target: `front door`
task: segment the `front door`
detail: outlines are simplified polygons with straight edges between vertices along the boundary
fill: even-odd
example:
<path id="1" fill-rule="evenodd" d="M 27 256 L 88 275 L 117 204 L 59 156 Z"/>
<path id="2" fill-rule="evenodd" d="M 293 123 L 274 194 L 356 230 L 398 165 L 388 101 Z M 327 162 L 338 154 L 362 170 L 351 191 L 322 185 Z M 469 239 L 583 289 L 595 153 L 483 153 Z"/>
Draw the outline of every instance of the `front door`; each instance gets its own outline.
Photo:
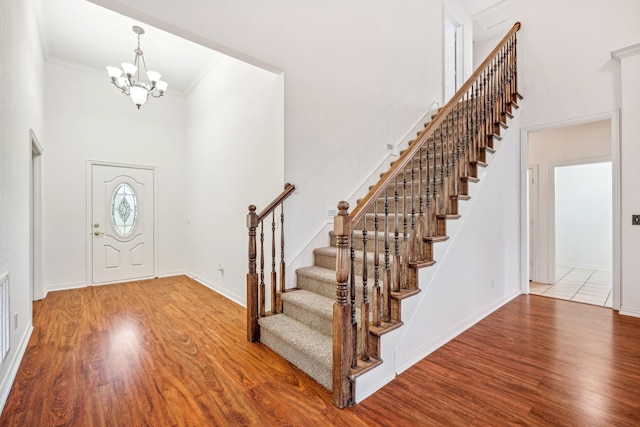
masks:
<path id="1" fill-rule="evenodd" d="M 91 227 L 93 279 L 93 284 L 124 281 L 154 276 L 154 169 L 144 168 L 126 167 L 92 164 L 92 222 Z"/>

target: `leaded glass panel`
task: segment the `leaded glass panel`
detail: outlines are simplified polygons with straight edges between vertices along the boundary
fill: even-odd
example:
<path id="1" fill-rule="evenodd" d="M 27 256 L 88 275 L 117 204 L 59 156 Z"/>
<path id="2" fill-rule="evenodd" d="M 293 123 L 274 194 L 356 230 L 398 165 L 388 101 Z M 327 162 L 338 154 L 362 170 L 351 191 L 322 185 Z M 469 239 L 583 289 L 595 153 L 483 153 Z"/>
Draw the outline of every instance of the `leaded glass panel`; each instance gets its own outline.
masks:
<path id="1" fill-rule="evenodd" d="M 133 189 L 128 183 L 122 183 L 115 190 L 112 198 L 111 213 L 112 221 L 114 229 L 119 236 L 125 238 L 130 236 L 133 232 L 136 226 L 138 210 L 137 199 Z"/>

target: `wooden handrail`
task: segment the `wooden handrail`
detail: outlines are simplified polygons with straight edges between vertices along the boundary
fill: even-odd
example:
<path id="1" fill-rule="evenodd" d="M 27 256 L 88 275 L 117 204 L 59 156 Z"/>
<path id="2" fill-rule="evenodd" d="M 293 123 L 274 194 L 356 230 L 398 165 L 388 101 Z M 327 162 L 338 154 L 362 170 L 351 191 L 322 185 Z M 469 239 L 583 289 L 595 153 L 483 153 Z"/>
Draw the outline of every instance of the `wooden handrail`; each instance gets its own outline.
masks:
<path id="1" fill-rule="evenodd" d="M 294 193 L 296 188 L 295 185 L 286 182 L 283 192 L 278 196 L 258 214 L 257 220 L 258 222 L 262 220 L 272 212 L 278 206 L 292 194 Z"/>
<path id="2" fill-rule="evenodd" d="M 463 97 L 472 86 L 476 80 L 499 52 L 503 45 L 519 30 L 521 26 L 520 22 L 516 22 L 513 27 L 462 86 L 418 136 L 415 141 L 400 157 L 353 210 L 350 215 L 353 225 L 357 223 L 391 183 L 394 178 L 408 165 L 411 159 L 415 156 L 425 140 L 440 126 L 454 107 Z"/>

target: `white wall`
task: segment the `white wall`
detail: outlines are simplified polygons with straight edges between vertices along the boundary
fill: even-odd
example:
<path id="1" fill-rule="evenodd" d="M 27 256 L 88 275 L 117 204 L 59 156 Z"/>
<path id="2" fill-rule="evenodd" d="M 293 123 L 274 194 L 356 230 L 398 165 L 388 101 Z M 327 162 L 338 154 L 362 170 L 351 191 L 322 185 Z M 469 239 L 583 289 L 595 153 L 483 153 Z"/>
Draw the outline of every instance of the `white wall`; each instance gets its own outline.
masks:
<path id="1" fill-rule="evenodd" d="M 610 56 L 611 51 L 637 43 L 640 39 L 640 26 L 636 24 L 640 13 L 640 2 L 633 0 L 620 0 L 589 2 L 588 7 L 581 0 L 542 0 L 533 2 L 526 0 L 511 0 L 514 18 L 523 24 L 518 34 L 518 63 L 521 81 L 520 92 L 527 97 L 527 109 L 522 111 L 522 124 L 523 128 L 610 112 L 620 107 L 616 84 L 619 78 L 617 64 Z"/>
<path id="2" fill-rule="evenodd" d="M 335 209 L 338 202 L 351 194 L 385 155 L 386 144 L 400 141 L 433 101 L 442 97 L 443 0 L 413 0 L 398 2 L 360 0 L 349 2 L 286 1 L 248 2 L 192 0 L 181 2 L 166 2 L 161 6 L 151 0 L 95 0 L 94 2 L 209 46 L 283 70 L 285 74 L 285 153 L 285 181 L 295 184 L 300 192 L 290 204 L 287 247 L 289 256 L 294 256 L 326 221 L 327 208 Z"/>
<path id="3" fill-rule="evenodd" d="M 611 120 L 599 120 L 594 122 L 571 126 L 568 126 L 530 133 L 528 137 L 529 143 L 529 164 L 537 168 L 538 177 L 537 188 L 538 196 L 537 201 L 531 201 L 536 209 L 533 228 L 533 253 L 529 255 L 534 259 L 534 267 L 530 279 L 544 283 L 555 283 L 555 273 L 553 269 L 553 220 L 554 216 L 553 203 L 553 174 L 555 165 L 568 164 L 587 163 L 596 160 L 611 160 Z"/>
<path id="4" fill-rule="evenodd" d="M 87 271 L 87 239 L 90 231 L 87 222 L 87 161 L 91 160 L 142 165 L 157 166 L 159 177 L 159 243 L 159 274 L 164 275 L 184 272 L 185 263 L 185 194 L 184 131 L 184 98 L 168 94 L 162 98 L 149 100 L 140 110 L 126 97 L 110 84 L 107 77 L 101 73 L 81 69 L 47 61 L 45 96 L 45 132 L 46 150 L 43 169 L 43 267 L 42 276 L 46 292 L 55 289 L 90 285 L 92 280 Z"/>
<path id="5" fill-rule="evenodd" d="M 248 232 L 245 219 L 250 204 L 256 204 L 258 213 L 277 195 L 283 190 L 284 179 L 283 132 L 283 76 L 224 56 L 191 92 L 186 101 L 186 215 L 191 220 L 187 227 L 187 245 L 189 254 L 186 261 L 187 268 L 191 275 L 232 299 L 242 304 L 246 304 L 245 277 L 248 269 L 247 260 Z M 268 271 L 272 270 L 267 257 Z M 219 265 L 223 266 L 224 272 L 219 271 Z M 268 243 L 269 257 L 271 247 Z"/>
<path id="6" fill-rule="evenodd" d="M 30 188 L 31 150 L 30 128 L 41 138 L 43 133 L 43 55 L 30 1 L 20 0 L 3 0 L 0 9 L 0 106 L 0 275 L 9 272 L 11 281 L 10 304 L 11 323 L 10 328 L 10 350 L 5 360 L 0 366 L 0 409 L 4 405 L 32 329 L 30 251 Z M 13 314 L 18 314 L 18 324 L 13 321 Z"/>
<path id="7" fill-rule="evenodd" d="M 612 271 L 612 170 L 610 161 L 603 162 L 555 167 L 555 195 L 554 200 L 555 220 L 554 224 L 555 236 L 555 265 Z"/>
<path id="8" fill-rule="evenodd" d="M 402 371 L 504 303 L 520 293 L 519 278 L 519 219 L 516 214 L 520 201 L 520 177 L 519 116 L 509 123 L 510 128 L 499 145 L 497 153 L 488 160 L 489 165 L 479 184 L 472 185 L 469 202 L 461 207 L 462 218 L 457 221 L 448 221 L 447 228 L 456 228 L 449 241 L 439 244 L 443 248 L 436 248 L 436 265 L 420 270 L 420 286 L 422 291 L 418 296 L 418 307 L 403 330 L 403 336 L 396 349 L 396 368 Z"/>

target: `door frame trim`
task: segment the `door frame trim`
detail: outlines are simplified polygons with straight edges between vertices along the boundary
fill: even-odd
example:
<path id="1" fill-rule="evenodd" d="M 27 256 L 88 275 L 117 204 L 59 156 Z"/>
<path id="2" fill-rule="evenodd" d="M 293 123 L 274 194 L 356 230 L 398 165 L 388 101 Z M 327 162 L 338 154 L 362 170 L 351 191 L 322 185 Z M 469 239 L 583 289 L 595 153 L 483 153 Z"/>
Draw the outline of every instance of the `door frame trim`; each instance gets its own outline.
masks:
<path id="1" fill-rule="evenodd" d="M 93 219 L 92 211 L 93 207 L 93 189 L 92 170 L 93 166 L 104 166 L 125 168 L 151 170 L 153 173 L 153 213 L 154 216 L 153 227 L 154 249 L 153 254 L 153 277 L 159 277 L 159 206 L 158 199 L 159 177 L 159 168 L 155 166 L 92 160 L 87 160 L 87 183 L 86 230 L 88 230 L 86 244 L 86 283 L 93 286 L 98 285 L 102 285 L 105 283 L 96 284 L 93 280 L 93 239 L 91 235 Z"/>
<path id="2" fill-rule="evenodd" d="M 31 301 L 43 299 L 46 295 L 42 281 L 42 178 L 42 157 L 44 150 L 32 128 L 30 130 L 30 140 L 32 153 L 31 157 L 30 190 L 30 246 L 31 248 L 30 253 L 31 263 L 30 267 L 31 273 Z"/>

